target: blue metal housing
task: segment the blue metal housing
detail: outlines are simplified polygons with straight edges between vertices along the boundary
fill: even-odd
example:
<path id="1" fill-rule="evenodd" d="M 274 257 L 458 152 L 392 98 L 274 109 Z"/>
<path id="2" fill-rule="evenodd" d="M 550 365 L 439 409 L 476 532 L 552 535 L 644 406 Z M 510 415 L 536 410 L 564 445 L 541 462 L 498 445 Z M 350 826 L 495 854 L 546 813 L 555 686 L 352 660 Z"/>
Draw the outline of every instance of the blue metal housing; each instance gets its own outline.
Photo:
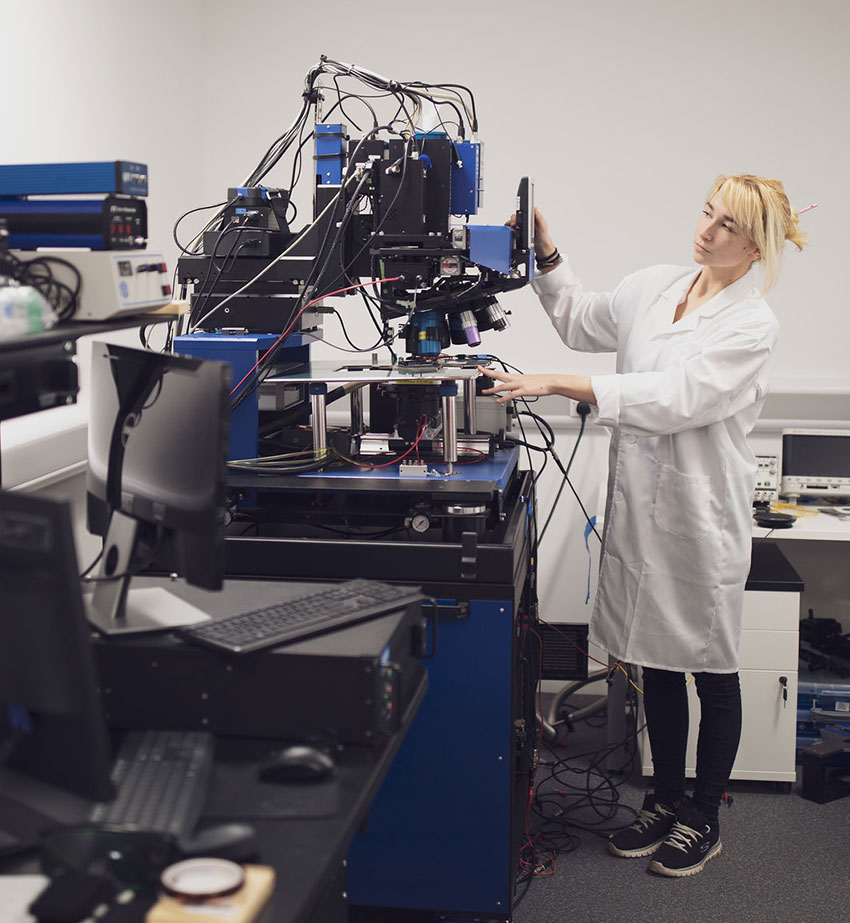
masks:
<path id="1" fill-rule="evenodd" d="M 451 213 L 455 215 L 477 215 L 481 202 L 481 143 L 477 141 L 462 141 L 455 144 L 459 160 L 452 171 L 451 178 Z"/>
<path id="2" fill-rule="evenodd" d="M 338 185 L 342 182 L 344 163 L 344 144 L 346 128 L 343 124 L 325 124 L 315 126 L 315 147 L 316 173 L 320 178 L 320 185 Z"/>
<path id="3" fill-rule="evenodd" d="M 382 468 L 378 467 L 353 470 L 349 467 L 336 468 L 296 475 L 293 480 L 310 481 L 311 487 L 324 482 L 327 487 L 334 487 L 342 491 L 367 490 L 381 482 L 385 485 L 405 483 L 409 486 L 412 480 L 401 476 L 395 465 Z M 471 465 L 457 466 L 451 480 L 471 485 L 492 485 L 503 493 L 507 491 L 509 483 L 515 472 L 518 462 L 519 448 L 513 447 L 506 450 L 497 450 L 492 458 L 488 458 Z M 444 462 L 430 462 L 428 467 L 444 473 L 446 467 Z M 423 485 L 434 486 L 425 479 L 421 478 Z"/>
<path id="4" fill-rule="evenodd" d="M 104 194 L 115 193 L 143 197 L 148 195 L 148 169 L 146 164 L 124 161 L 7 165 L 0 165 L 0 195 L 5 197 L 33 195 L 64 195 L 100 193 Z"/>
<path id="5" fill-rule="evenodd" d="M 511 697 L 515 611 L 512 599 L 471 599 L 468 618 L 440 621 L 437 657 L 425 662 L 429 673 L 429 689 L 372 807 L 367 830 L 356 838 L 349 854 L 349 901 L 354 904 L 439 910 L 509 918 L 511 910 L 511 809 L 514 738 Z"/>
<path id="6" fill-rule="evenodd" d="M 102 200 L 58 200 L 0 199 L 0 218 L 11 216 L 63 215 L 70 219 L 80 216 L 101 216 L 103 205 Z M 67 232 L 55 231 L 47 232 L 31 232 L 9 231 L 8 246 L 12 249 L 57 248 L 68 247 L 104 250 L 104 237 L 102 233 Z"/>
<path id="7" fill-rule="evenodd" d="M 348 865 L 348 902 L 367 908 L 354 919 L 430 923 L 455 919 L 509 921 L 530 779 L 534 733 L 534 659 L 521 623 L 533 594 L 532 520 L 534 507 L 532 475 L 517 470 L 518 448 L 490 462 L 513 475 L 507 491 L 496 490 L 493 482 L 474 485 L 480 463 L 464 467 L 456 476 L 467 480 L 466 496 L 488 504 L 501 493 L 504 517 L 498 534 L 484 534 L 473 552 L 459 543 L 361 538 L 322 538 L 298 531 L 305 523 L 296 515 L 290 537 L 228 538 L 229 575 L 331 579 L 359 576 L 423 586 L 425 595 L 441 601 L 434 657 L 424 661 L 429 675 L 428 690 L 371 807 L 367 827 L 351 844 Z M 329 471 L 324 487 L 306 473 L 287 480 L 282 491 L 296 493 L 335 489 L 341 496 L 355 488 L 351 480 L 333 480 Z M 430 479 L 431 496 L 450 498 L 451 479 Z M 379 504 L 390 494 L 375 483 L 362 484 Z"/>
<path id="8" fill-rule="evenodd" d="M 232 367 L 232 379 L 234 388 L 252 368 L 257 361 L 259 353 L 272 347 L 278 338 L 275 334 L 258 334 L 228 335 L 217 333 L 196 333 L 175 337 L 173 352 L 202 359 L 208 359 L 230 363 Z M 258 412 L 259 396 L 256 390 L 231 413 L 228 459 L 256 458 L 258 454 Z"/>
<path id="9" fill-rule="evenodd" d="M 469 248 L 470 260 L 476 264 L 490 268 L 503 273 L 509 273 L 511 269 L 511 254 L 513 243 L 513 235 L 511 229 L 503 225 L 491 226 L 474 226 L 470 225 L 468 229 L 469 237 Z"/>

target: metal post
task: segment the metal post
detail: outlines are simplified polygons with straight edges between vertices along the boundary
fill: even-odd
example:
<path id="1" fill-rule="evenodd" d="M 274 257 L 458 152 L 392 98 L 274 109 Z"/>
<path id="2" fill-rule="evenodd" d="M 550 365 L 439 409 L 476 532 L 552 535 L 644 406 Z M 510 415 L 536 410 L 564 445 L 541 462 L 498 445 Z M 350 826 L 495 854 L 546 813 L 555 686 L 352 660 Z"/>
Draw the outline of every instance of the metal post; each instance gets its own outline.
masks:
<path id="1" fill-rule="evenodd" d="M 442 411 L 443 449 L 443 456 L 447 466 L 447 473 L 450 475 L 454 473 L 454 464 L 457 460 L 457 428 L 456 399 L 458 388 L 455 382 L 444 383 L 440 388 Z"/>
<path id="2" fill-rule="evenodd" d="M 358 387 L 349 392 L 351 423 L 351 431 L 352 435 L 358 435 L 362 434 L 364 430 L 363 417 L 363 406 L 362 389 Z"/>
<path id="3" fill-rule="evenodd" d="M 471 435 L 475 435 L 477 431 L 477 421 L 475 397 L 476 397 L 476 379 L 465 379 L 463 383 L 465 412 L 465 416 L 466 432 Z"/>
<path id="4" fill-rule="evenodd" d="M 311 401 L 313 445 L 314 457 L 317 461 L 323 459 L 327 452 L 327 410 L 326 406 L 327 384 L 322 382 L 314 382 L 309 385 L 309 389 Z"/>

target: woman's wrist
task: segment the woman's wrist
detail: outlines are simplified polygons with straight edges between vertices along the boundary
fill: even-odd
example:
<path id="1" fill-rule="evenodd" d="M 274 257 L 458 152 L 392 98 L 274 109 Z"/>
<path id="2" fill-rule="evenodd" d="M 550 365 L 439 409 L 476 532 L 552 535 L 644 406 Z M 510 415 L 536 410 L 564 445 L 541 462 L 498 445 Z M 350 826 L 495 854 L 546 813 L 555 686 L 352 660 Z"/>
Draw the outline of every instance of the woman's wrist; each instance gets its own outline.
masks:
<path id="1" fill-rule="evenodd" d="M 554 243 L 550 239 L 539 243 L 535 252 L 535 261 L 537 270 L 542 274 L 546 273 L 561 263 L 563 259 Z"/>
<path id="2" fill-rule="evenodd" d="M 584 401 L 596 405 L 596 399 L 589 376 L 581 376 L 565 374 L 556 375 L 551 392 L 578 401 Z"/>

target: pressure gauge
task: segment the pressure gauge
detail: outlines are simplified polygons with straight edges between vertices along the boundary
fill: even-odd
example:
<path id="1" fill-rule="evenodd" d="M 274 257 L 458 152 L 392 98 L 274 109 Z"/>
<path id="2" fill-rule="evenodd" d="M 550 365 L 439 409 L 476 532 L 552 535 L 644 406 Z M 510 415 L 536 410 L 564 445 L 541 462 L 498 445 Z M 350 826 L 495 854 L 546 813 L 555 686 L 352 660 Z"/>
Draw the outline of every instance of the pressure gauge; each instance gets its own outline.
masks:
<path id="1" fill-rule="evenodd" d="M 416 513 L 411 520 L 411 526 L 414 531 L 418 533 L 423 533 L 427 532 L 431 524 L 429 517 L 423 513 Z"/>

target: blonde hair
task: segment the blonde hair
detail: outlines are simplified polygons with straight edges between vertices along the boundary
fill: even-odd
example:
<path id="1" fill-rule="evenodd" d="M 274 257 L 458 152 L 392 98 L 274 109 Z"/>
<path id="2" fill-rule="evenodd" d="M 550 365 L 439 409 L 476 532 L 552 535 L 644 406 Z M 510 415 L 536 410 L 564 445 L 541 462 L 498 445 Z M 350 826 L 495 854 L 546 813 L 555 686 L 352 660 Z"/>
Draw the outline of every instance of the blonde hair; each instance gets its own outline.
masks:
<path id="1" fill-rule="evenodd" d="M 806 235 L 799 227 L 798 212 L 791 207 L 781 181 L 747 174 L 732 176 L 720 175 L 707 195 L 709 200 L 719 193 L 734 222 L 753 242 L 760 252 L 764 273 L 764 292 L 768 291 L 778 279 L 786 239 L 790 241 L 800 250 L 808 243 Z"/>

